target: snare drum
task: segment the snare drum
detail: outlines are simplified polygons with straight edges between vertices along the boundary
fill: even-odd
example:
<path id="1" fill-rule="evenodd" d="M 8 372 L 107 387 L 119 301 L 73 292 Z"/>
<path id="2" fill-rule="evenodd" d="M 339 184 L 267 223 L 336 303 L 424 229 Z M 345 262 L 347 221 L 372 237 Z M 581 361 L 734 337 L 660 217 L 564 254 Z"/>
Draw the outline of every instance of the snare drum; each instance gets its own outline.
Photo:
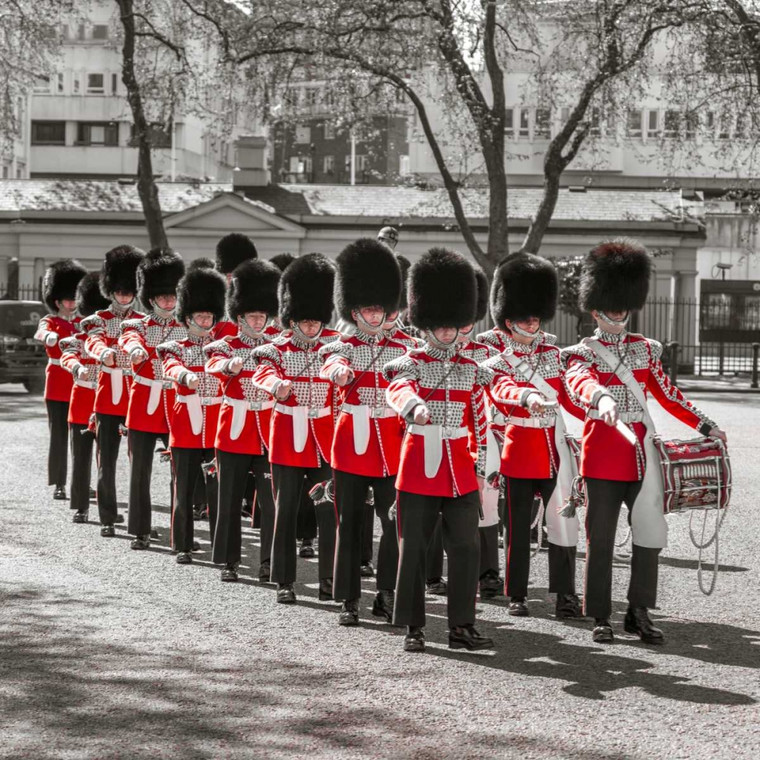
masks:
<path id="1" fill-rule="evenodd" d="M 664 510 L 665 514 L 690 510 L 724 509 L 729 505 L 732 481 L 730 461 L 725 444 L 720 439 L 702 438 L 687 440 L 665 440 L 655 437 L 654 441 L 659 453 L 664 486 Z"/>

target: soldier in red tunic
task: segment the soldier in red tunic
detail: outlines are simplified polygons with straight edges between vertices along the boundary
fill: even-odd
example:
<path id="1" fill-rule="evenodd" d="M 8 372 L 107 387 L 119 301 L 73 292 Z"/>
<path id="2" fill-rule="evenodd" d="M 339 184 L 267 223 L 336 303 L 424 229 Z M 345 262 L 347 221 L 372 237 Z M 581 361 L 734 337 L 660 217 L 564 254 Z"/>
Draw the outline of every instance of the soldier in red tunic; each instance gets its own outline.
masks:
<path id="1" fill-rule="evenodd" d="M 615 532 L 622 502 L 628 507 L 633 543 L 625 630 L 652 644 L 663 644 L 663 634 L 652 622 L 647 611 L 656 605 L 659 553 L 667 542 L 667 526 L 663 512 L 662 478 L 652 437 L 655 432 L 646 405 L 646 395 L 651 393 L 667 412 L 704 435 L 725 439 L 725 433 L 694 406 L 670 382 L 661 365 L 662 344 L 625 330 L 632 310 L 642 309 L 647 296 L 651 269 L 650 255 L 638 241 L 618 239 L 600 244 L 590 251 L 583 264 L 579 296 L 581 308 L 591 313 L 598 325 L 593 337 L 562 351 L 567 386 L 572 398 L 588 410 L 583 435 L 580 471 L 585 485 L 587 549 L 584 608 L 587 615 L 594 618 L 593 641 L 610 643 L 614 637 L 610 622 L 612 571 Z"/>
<path id="2" fill-rule="evenodd" d="M 401 288 L 400 270 L 392 251 L 377 241 L 363 238 L 347 246 L 337 257 L 336 305 L 339 317 L 353 326 L 351 335 L 320 348 L 320 357 L 325 361 L 321 374 L 340 388 L 338 413 L 331 454 L 336 504 L 339 520 L 333 591 L 334 598 L 344 604 L 338 622 L 345 626 L 358 625 L 363 543 L 369 488 L 373 490 L 373 503 L 382 527 L 377 566 L 377 592 L 372 613 L 391 622 L 398 560 L 398 542 L 389 512 L 395 500 L 395 479 L 398 469 L 402 432 L 396 413 L 388 406 L 386 399 L 387 382 L 382 373 L 383 365 L 406 354 L 406 347 L 387 338 L 383 331 L 386 315 L 397 311 Z"/>
<path id="3" fill-rule="evenodd" d="M 142 314 L 136 310 L 136 270 L 144 255 L 143 251 L 128 245 L 121 245 L 107 252 L 101 272 L 100 285 L 102 294 L 110 300 L 110 306 L 84 319 L 82 323 L 83 330 L 86 334 L 85 351 L 100 364 L 95 402 L 98 472 L 97 497 L 102 537 L 115 536 L 114 524 L 124 520 L 117 510 L 116 479 L 116 468 L 121 438 L 121 427 L 125 424 L 131 384 L 131 363 L 127 353 L 117 345 L 122 322 L 127 319 L 142 318 Z"/>
<path id="4" fill-rule="evenodd" d="M 320 377 L 321 363 L 318 352 L 321 346 L 338 338 L 340 334 L 325 327 L 333 311 L 334 266 L 323 254 L 311 253 L 297 259 L 283 272 L 279 288 L 279 314 L 283 328 L 290 331 L 287 335 L 253 351 L 260 362 L 253 374 L 254 385 L 272 395 L 276 402 L 272 418 L 269 449 L 276 509 L 272 552 L 271 579 L 278 584 L 277 602 L 287 604 L 295 603 L 297 517 L 304 479 L 313 487 L 332 478 L 329 465 L 334 427 L 331 383 Z M 335 537 L 335 510 L 332 501 L 326 500 L 317 505 L 317 520 L 319 527 L 319 599 L 331 600 Z"/>
<path id="5" fill-rule="evenodd" d="M 249 237 L 240 233 L 229 233 L 219 240 L 216 247 L 215 269 L 221 273 L 229 285 L 233 273 L 238 266 L 246 261 L 257 259 L 258 255 L 255 245 Z M 214 326 L 213 335 L 213 340 L 219 340 L 225 337 L 235 337 L 238 333 L 238 325 L 232 319 L 226 318 L 221 320 Z"/>
<path id="6" fill-rule="evenodd" d="M 82 331 L 59 342 L 62 352 L 60 365 L 72 374 L 73 382 L 68 418 L 71 440 L 72 471 L 70 508 L 74 510 L 73 523 L 86 523 L 88 519 L 93 444 L 95 439 L 93 413 L 98 374 L 98 363 L 85 352 L 84 347 L 86 336 Z M 109 300 L 103 297 L 99 287 L 99 273 L 93 272 L 84 276 L 77 286 L 76 296 L 77 312 L 83 319 L 109 306 Z"/>
<path id="7" fill-rule="evenodd" d="M 180 255 L 169 249 L 156 249 L 150 250 L 137 268 L 137 281 L 138 295 L 147 313 L 143 318 L 124 320 L 118 344 L 128 355 L 132 364 L 132 385 L 126 421 L 128 432 L 130 471 L 128 530 L 135 538 L 130 545 L 133 550 L 146 550 L 150 544 L 152 510 L 151 495 L 151 479 L 156 443 L 159 438 L 168 447 L 169 423 L 169 412 L 174 402 L 174 394 L 170 382 L 164 379 L 161 360 L 156 351 L 157 346 L 166 342 L 184 340 L 188 330 L 175 319 L 177 285 L 186 270 Z"/>
<path id="8" fill-rule="evenodd" d="M 60 340 L 74 335 L 78 331 L 79 318 L 76 314 L 76 289 L 79 282 L 86 274 L 86 270 L 77 260 L 64 259 L 55 262 L 47 269 L 43 281 L 43 299 L 50 313 L 41 319 L 34 337 L 45 345 L 48 359 L 44 397 L 47 411 L 50 435 L 48 459 L 48 485 L 55 486 L 53 499 L 66 500 L 68 418 L 69 406 L 72 388 L 72 376 L 60 365 L 61 355 Z"/>
<path id="9" fill-rule="evenodd" d="M 170 443 L 174 481 L 174 493 L 172 519 L 172 545 L 178 564 L 191 564 L 194 545 L 193 495 L 199 470 L 204 463 L 210 464 L 213 460 L 218 416 L 222 400 L 221 385 L 217 377 L 205 371 L 205 348 L 211 341 L 214 324 L 224 316 L 226 283 L 222 275 L 210 268 L 194 268 L 186 273 L 177 286 L 176 320 L 187 328 L 186 339 L 161 344 L 156 349 L 162 361 L 164 377 L 174 383 L 176 392 L 170 416 Z M 209 510 L 209 528 L 213 544 L 216 516 L 217 494 L 217 479 L 210 474 L 206 478 L 206 497 Z"/>
<path id="10" fill-rule="evenodd" d="M 261 543 L 259 581 L 269 581 L 274 515 L 274 504 L 268 454 L 272 410 L 275 403 L 270 394 L 255 387 L 252 378 L 257 362 L 253 350 L 269 342 L 266 332 L 268 321 L 278 311 L 277 290 L 281 271 L 267 261 L 249 260 L 239 265 L 233 273 L 227 296 L 227 316 L 238 324 L 238 335 L 213 342 L 206 347 L 206 371 L 218 377 L 222 384 L 224 396 L 220 413 L 215 444 L 219 486 L 219 504 L 212 559 L 215 564 L 223 564 L 222 582 L 237 581 L 237 568 L 241 558 L 241 506 L 249 473 L 254 475 L 257 504 L 261 512 L 260 529 Z"/>
<path id="11" fill-rule="evenodd" d="M 480 501 L 474 461 L 469 445 L 473 393 L 489 384 L 493 373 L 458 353 L 458 329 L 473 323 L 478 295 L 474 269 L 462 255 L 442 249 L 430 249 L 410 270 L 409 285 L 410 321 L 426 335 L 426 345 L 385 366 L 384 372 L 390 383 L 386 393 L 390 405 L 407 423 L 396 486 L 399 492 L 397 509 L 400 543 L 400 556 L 393 623 L 409 627 L 403 646 L 406 651 L 424 651 L 426 551 L 440 513 L 442 517 L 443 539 L 449 560 L 448 613 L 450 647 L 476 649 L 492 646 L 491 640 L 479 634 L 474 626 L 479 569 L 479 545 L 478 524 Z"/>
<path id="12" fill-rule="evenodd" d="M 576 474 L 573 457 L 567 446 L 560 406 L 581 419 L 584 413 L 570 401 L 563 385 L 563 371 L 558 347 L 550 344 L 540 326 L 555 315 L 558 292 L 557 271 L 548 260 L 520 251 L 505 260 L 495 272 L 490 309 L 504 348 L 485 364 L 496 374 L 489 392 L 493 404 L 504 417 L 505 425 L 500 471 L 505 481 L 507 538 L 506 592 L 510 598 L 509 615 L 526 616 L 529 612 L 526 602 L 530 561 L 530 537 L 535 493 L 540 494 L 546 509 L 549 551 L 549 591 L 556 594 L 556 613 L 558 618 L 571 618 L 580 616 L 580 606 L 575 587 L 575 571 L 578 530 L 577 518 L 559 515 Z"/>

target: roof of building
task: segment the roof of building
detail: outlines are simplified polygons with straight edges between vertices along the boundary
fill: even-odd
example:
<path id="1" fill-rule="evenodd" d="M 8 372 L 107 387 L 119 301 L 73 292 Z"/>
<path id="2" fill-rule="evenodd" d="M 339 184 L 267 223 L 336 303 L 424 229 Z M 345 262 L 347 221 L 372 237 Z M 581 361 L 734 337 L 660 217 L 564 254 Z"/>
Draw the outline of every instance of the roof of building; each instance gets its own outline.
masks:
<path id="1" fill-rule="evenodd" d="M 372 185 L 327 185 L 290 184 L 245 188 L 245 199 L 263 210 L 292 218 L 317 217 L 379 217 L 391 219 L 452 219 L 453 214 L 446 190 Z M 0 180 L 0 213 L 61 212 L 142 213 L 142 208 L 136 184 L 117 180 L 86 180 L 34 179 L 30 180 Z M 679 191 L 598 190 L 574 191 L 564 188 L 560 192 L 553 218 L 555 222 L 570 221 L 695 222 L 704 214 L 701 202 L 684 202 Z M 177 213 L 211 200 L 219 194 L 233 192 L 232 185 L 223 183 L 178 183 L 157 183 L 161 207 L 165 215 Z M 535 214 L 542 196 L 541 188 L 511 188 L 508 195 L 508 211 L 510 219 L 529 219 Z M 463 189 L 461 196 L 466 215 L 472 219 L 488 219 L 488 197 L 486 189 Z"/>

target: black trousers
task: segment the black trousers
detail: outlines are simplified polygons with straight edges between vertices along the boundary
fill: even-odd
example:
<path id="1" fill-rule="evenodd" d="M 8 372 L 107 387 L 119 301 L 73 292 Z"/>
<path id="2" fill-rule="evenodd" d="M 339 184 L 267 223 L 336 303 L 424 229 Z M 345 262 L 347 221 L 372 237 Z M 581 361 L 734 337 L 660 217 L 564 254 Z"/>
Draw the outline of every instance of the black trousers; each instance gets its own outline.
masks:
<path id="1" fill-rule="evenodd" d="M 211 461 L 214 457 L 214 449 L 201 449 L 172 447 L 171 451 L 174 483 L 174 494 L 171 526 L 172 548 L 178 552 L 191 552 L 194 538 L 193 505 L 193 496 L 200 467 L 203 462 Z M 209 529 L 213 545 L 217 509 L 218 487 L 217 478 L 212 476 L 207 479 L 205 485 L 205 495 L 209 509 Z"/>
<path id="2" fill-rule="evenodd" d="M 365 503 L 365 516 L 363 532 L 361 558 L 361 564 L 366 564 L 372 562 L 374 551 L 374 530 L 375 506 Z"/>
<path id="3" fill-rule="evenodd" d="M 398 543 L 394 524 L 389 517 L 389 511 L 396 498 L 395 477 L 368 477 L 335 470 L 333 474 L 337 514 L 339 519 L 333 581 L 333 595 L 336 600 L 355 600 L 361 597 L 361 568 L 367 511 L 366 499 L 368 487 L 372 486 L 374 491 L 374 510 L 381 521 L 382 533 L 379 549 L 376 579 L 378 590 L 392 591 L 395 587 L 398 561 Z"/>
<path id="4" fill-rule="evenodd" d="M 125 417 L 100 413 L 96 413 L 96 430 L 98 474 L 97 489 L 97 499 L 100 521 L 104 525 L 112 525 L 117 515 L 116 472 L 116 467 L 121 441 L 119 426 L 125 424 Z"/>
<path id="5" fill-rule="evenodd" d="M 479 527 L 480 545 L 480 577 L 489 572 L 499 572 L 499 546 L 498 542 L 499 534 L 499 525 L 495 524 L 487 527 Z"/>
<path id="6" fill-rule="evenodd" d="M 71 423 L 69 426 L 70 430 L 72 473 L 70 493 L 70 508 L 82 512 L 89 511 L 91 474 L 93 447 L 95 436 L 88 429 L 87 425 Z"/>
<path id="7" fill-rule="evenodd" d="M 249 473 L 253 474 L 255 481 L 257 503 L 262 512 L 261 527 L 261 545 L 260 562 L 270 557 L 274 520 L 274 505 L 271 476 L 267 457 L 263 455 L 256 455 L 232 453 L 216 449 L 216 456 L 219 485 L 219 502 L 212 556 L 212 562 L 219 564 L 238 564 L 241 558 L 241 503 L 247 487 Z"/>
<path id="8" fill-rule="evenodd" d="M 587 546 L 584 610 L 586 615 L 595 618 L 608 618 L 611 613 L 612 570 L 615 536 L 621 506 L 624 501 L 629 510 L 629 516 L 641 487 L 641 481 L 619 481 L 585 478 L 587 503 L 586 520 Z M 651 608 L 656 606 L 659 549 L 639 547 L 634 542 L 631 563 L 631 573 L 628 592 L 628 601 L 631 606 Z"/>
<path id="9" fill-rule="evenodd" d="M 533 507 L 535 494 L 539 493 L 544 503 L 547 504 L 556 486 L 556 477 L 548 479 L 540 479 L 505 477 L 507 539 L 505 545 L 507 557 L 506 582 L 506 592 L 508 597 L 521 598 L 527 597 L 531 554 L 530 545 L 530 536 L 531 524 L 534 518 Z M 575 593 L 575 568 L 577 547 L 564 547 L 549 543 L 549 591 L 558 594 L 566 594 Z"/>
<path id="10" fill-rule="evenodd" d="M 128 503 L 128 530 L 130 534 L 141 536 L 150 534 L 152 515 L 151 482 L 156 443 L 160 439 L 163 443 L 164 447 L 168 447 L 168 434 L 161 434 L 134 430 L 130 429 L 128 433 L 128 448 L 130 463 L 130 485 Z"/>
<path id="11" fill-rule="evenodd" d="M 307 488 L 331 478 L 332 473 L 327 463 L 323 463 L 319 468 L 308 468 L 287 466 L 275 464 L 271 464 L 273 488 L 275 499 L 275 521 L 271 562 L 271 580 L 279 584 L 290 584 L 296 581 L 296 559 L 297 519 L 303 491 Z M 335 549 L 336 519 L 334 503 L 328 501 L 316 506 L 316 518 L 319 534 L 318 571 L 320 579 L 332 578 Z"/>
<path id="12" fill-rule="evenodd" d="M 312 541 L 317 537 L 317 517 L 314 502 L 308 495 L 309 487 L 304 486 L 301 491 L 297 517 L 297 540 L 305 539 Z"/>
<path id="13" fill-rule="evenodd" d="M 49 400 L 45 399 L 50 436 L 48 460 L 48 485 L 60 487 L 65 487 L 67 479 L 68 427 L 69 402 Z"/>
<path id="14" fill-rule="evenodd" d="M 428 546 L 426 558 L 426 579 L 431 580 L 438 580 L 443 577 L 444 561 L 444 548 L 442 534 L 441 518 L 439 514 Z"/>
<path id="15" fill-rule="evenodd" d="M 443 543 L 449 560 L 448 587 L 448 619 L 450 627 L 473 624 L 475 619 L 475 604 L 478 584 L 480 539 L 478 533 L 479 507 L 479 493 L 475 491 L 459 497 L 445 497 L 427 496 L 399 491 L 397 513 L 400 538 L 400 553 L 393 621 L 395 625 L 425 626 L 425 602 L 426 556 L 437 521 L 441 518 Z"/>

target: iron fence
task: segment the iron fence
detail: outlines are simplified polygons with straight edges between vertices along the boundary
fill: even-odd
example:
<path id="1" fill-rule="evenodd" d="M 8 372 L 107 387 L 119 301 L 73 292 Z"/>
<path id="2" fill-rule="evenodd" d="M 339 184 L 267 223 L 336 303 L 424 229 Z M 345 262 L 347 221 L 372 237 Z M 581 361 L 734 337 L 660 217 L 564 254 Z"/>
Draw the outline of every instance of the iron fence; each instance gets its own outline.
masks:
<path id="1" fill-rule="evenodd" d="M 13 283 L 0 283 L 0 300 L 27 300 L 42 301 L 41 290 L 41 281 L 37 284 L 28 284 L 20 285 Z"/>

